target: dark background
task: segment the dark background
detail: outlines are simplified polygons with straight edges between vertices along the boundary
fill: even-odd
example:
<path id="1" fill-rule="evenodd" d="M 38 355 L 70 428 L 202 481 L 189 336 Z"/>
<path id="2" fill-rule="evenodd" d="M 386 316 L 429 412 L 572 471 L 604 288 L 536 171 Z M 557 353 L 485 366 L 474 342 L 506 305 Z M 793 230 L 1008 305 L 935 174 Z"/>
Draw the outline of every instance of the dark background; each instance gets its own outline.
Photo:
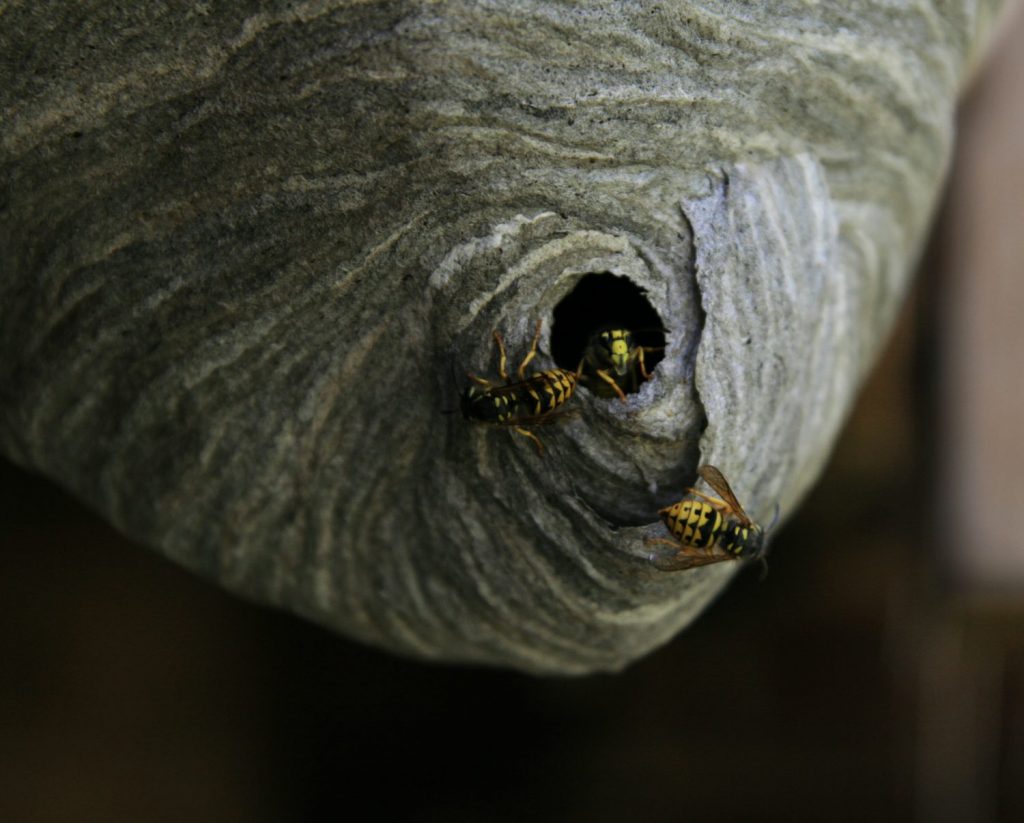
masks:
<path id="1" fill-rule="evenodd" d="M 940 494 L 943 478 L 958 468 L 943 458 L 952 392 L 947 369 L 951 286 L 965 273 L 950 266 L 949 238 L 962 232 L 962 220 L 1002 221 L 1024 260 L 1023 215 L 968 202 L 977 167 L 965 155 L 994 165 L 1014 193 L 1024 190 L 1019 148 L 1024 142 L 1020 94 L 1024 65 L 1012 46 L 1024 41 L 1023 17 L 968 97 L 956 170 L 910 302 L 864 391 L 820 484 L 776 535 L 768 578 L 744 572 L 692 628 L 621 675 L 541 680 L 508 672 L 419 664 L 364 648 L 291 617 L 239 602 L 126 539 L 50 482 L 0 462 L 0 821 L 299 821 L 361 817 L 425 821 L 819 820 L 1024 821 L 1024 593 L 1009 581 L 995 601 L 957 575 L 945 526 L 951 516 L 970 528 L 976 510 Z"/>

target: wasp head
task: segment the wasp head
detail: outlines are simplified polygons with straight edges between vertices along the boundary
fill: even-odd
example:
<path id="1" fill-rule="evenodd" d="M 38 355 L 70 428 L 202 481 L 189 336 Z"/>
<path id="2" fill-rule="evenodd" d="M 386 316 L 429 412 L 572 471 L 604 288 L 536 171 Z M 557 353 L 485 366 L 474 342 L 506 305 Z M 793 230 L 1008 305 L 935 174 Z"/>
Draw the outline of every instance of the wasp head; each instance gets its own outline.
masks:
<path id="1" fill-rule="evenodd" d="M 751 536 L 754 537 L 756 532 L 756 543 L 752 545 L 750 557 L 760 562 L 761 568 L 761 581 L 766 577 L 768 568 L 767 557 L 769 546 L 768 537 L 779 520 L 780 510 L 779 504 L 776 503 L 773 519 L 766 529 L 761 527 L 760 525 L 754 524 Z"/>
<path id="2" fill-rule="evenodd" d="M 470 420 L 475 416 L 473 412 L 475 404 L 483 392 L 475 386 L 469 386 L 460 394 L 460 409 L 463 416 L 466 420 Z"/>
<path id="3" fill-rule="evenodd" d="M 611 329 L 597 333 L 593 342 L 596 350 L 600 357 L 619 377 L 627 373 L 632 355 L 635 348 L 631 333 L 624 329 Z"/>
<path id="4" fill-rule="evenodd" d="M 766 534 L 764 529 L 758 524 L 753 524 L 749 530 L 749 537 L 744 548 L 743 554 L 755 559 L 759 558 L 764 554 L 766 547 Z"/>

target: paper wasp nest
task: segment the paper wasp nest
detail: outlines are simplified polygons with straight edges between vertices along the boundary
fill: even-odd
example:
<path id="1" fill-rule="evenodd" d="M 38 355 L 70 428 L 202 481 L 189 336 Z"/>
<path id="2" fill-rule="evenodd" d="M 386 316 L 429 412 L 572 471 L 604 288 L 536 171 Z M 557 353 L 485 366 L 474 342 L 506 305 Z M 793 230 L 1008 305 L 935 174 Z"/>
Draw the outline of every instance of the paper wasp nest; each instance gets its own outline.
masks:
<path id="1" fill-rule="evenodd" d="M 904 293 L 950 155 L 953 105 L 999 3 L 923 2 L 907 6 L 720 2 L 692 3 L 406 2 L 236 4 L 163 13 L 150 6 L 78 5 L 43 16 L 26 5 L 8 9 L 0 26 L 2 133 L 0 443 L 7 455 L 74 490 L 125 532 L 245 597 L 282 606 L 358 639 L 401 653 L 565 673 L 617 669 L 659 645 L 688 623 L 728 581 L 732 563 L 666 575 L 647 562 L 643 537 L 664 533 L 654 512 L 677 498 L 701 461 L 721 466 L 752 517 L 791 511 L 814 480 Z M 528 439 L 469 423 L 452 413 L 467 370 L 494 375 L 493 329 L 503 331 L 514 367 L 541 319 L 540 367 L 550 367 L 556 310 L 588 276 L 605 274 L 643 296 L 660 321 L 667 345 L 651 379 L 625 403 L 579 390 L 571 417 L 537 430 L 548 452 L 542 460 Z"/>

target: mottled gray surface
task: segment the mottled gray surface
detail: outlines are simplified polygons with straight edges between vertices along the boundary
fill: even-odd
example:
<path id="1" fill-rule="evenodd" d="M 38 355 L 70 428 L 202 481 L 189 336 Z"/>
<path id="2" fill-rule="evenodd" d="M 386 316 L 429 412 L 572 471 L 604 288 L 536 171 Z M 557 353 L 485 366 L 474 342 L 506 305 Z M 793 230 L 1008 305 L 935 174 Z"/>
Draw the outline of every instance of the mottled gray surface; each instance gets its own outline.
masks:
<path id="1" fill-rule="evenodd" d="M 715 595 L 734 570 L 723 566 L 665 575 L 646 563 L 643 536 L 663 534 L 653 511 L 676 499 L 701 460 L 721 466 L 754 516 L 794 507 L 820 470 L 861 378 L 890 327 L 950 156 L 953 105 L 999 2 L 907 4 L 428 2 L 8 6 L 0 15 L 0 249 L 0 445 L 13 459 L 58 479 L 129 533 L 244 596 L 287 607 L 357 638 L 405 653 L 563 673 L 618 668 L 668 639 Z M 653 379 L 625 405 L 580 392 L 574 418 L 543 429 L 546 460 L 523 438 L 467 425 L 451 414 L 462 370 L 492 371 L 491 329 L 501 328 L 518 359 L 538 318 L 545 324 L 539 363 L 547 365 L 552 309 L 587 272 L 615 272 L 644 287 L 668 330 L 668 347 Z"/>

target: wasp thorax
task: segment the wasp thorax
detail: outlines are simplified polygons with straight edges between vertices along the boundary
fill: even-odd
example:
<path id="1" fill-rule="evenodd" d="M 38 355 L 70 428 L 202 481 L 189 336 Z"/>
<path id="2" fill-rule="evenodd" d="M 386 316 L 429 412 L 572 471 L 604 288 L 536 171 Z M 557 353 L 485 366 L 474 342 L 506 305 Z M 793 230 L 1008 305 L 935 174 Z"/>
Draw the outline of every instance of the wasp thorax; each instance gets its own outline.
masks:
<path id="1" fill-rule="evenodd" d="M 739 557 L 755 557 L 761 552 L 764 542 L 764 530 L 758 525 L 732 519 L 721 542 L 721 548 L 725 551 Z"/>

